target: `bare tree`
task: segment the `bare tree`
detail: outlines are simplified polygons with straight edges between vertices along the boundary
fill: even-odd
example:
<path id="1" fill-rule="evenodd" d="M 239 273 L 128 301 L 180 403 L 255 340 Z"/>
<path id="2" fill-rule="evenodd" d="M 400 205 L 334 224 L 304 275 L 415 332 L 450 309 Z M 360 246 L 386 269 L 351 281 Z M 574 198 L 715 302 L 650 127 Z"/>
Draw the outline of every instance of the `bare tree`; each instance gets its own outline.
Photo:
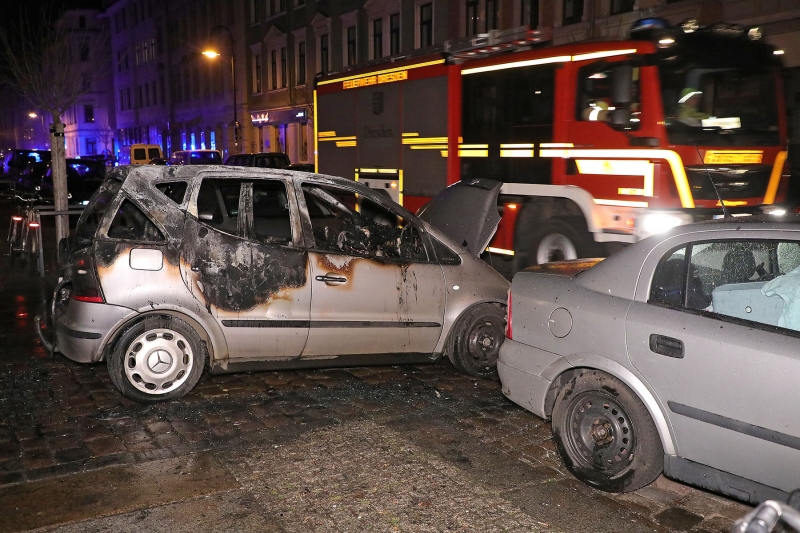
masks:
<path id="1" fill-rule="evenodd" d="M 51 115 L 50 140 L 55 207 L 56 211 L 66 211 L 68 194 L 67 188 L 63 115 L 72 106 L 76 104 L 81 96 L 91 91 L 93 70 L 78 67 L 83 62 L 87 62 L 89 55 L 106 53 L 105 32 L 76 31 L 69 26 L 69 20 L 61 16 L 55 23 L 51 12 L 43 10 L 39 17 L 33 19 L 28 15 L 22 15 L 18 22 L 7 22 L 5 27 L 0 28 L 0 52 L 2 59 L 4 82 L 15 89 L 35 107 L 45 110 Z M 56 216 L 56 241 L 69 235 L 68 215 Z M 99 62 L 91 62 L 92 68 L 97 68 Z"/>

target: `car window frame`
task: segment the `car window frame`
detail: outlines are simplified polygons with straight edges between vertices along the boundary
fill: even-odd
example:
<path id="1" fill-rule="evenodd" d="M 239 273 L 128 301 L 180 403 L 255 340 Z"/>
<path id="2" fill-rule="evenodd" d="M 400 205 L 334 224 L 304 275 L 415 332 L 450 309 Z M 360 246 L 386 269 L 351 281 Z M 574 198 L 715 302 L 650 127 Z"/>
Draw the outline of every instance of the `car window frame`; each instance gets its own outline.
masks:
<path id="1" fill-rule="evenodd" d="M 133 197 L 125 193 L 124 190 L 120 189 L 104 214 L 101 222 L 95 232 L 95 240 L 101 239 L 105 241 L 120 243 L 134 243 L 141 246 L 161 247 L 166 246 L 169 242 L 169 233 L 163 225 L 162 225 L 149 214 L 147 209 L 143 208 L 142 204 Z M 161 241 L 130 239 L 109 236 L 109 231 L 113 222 L 121 206 L 126 200 L 131 202 L 134 206 L 140 210 L 143 214 L 159 231 L 163 237 Z"/>

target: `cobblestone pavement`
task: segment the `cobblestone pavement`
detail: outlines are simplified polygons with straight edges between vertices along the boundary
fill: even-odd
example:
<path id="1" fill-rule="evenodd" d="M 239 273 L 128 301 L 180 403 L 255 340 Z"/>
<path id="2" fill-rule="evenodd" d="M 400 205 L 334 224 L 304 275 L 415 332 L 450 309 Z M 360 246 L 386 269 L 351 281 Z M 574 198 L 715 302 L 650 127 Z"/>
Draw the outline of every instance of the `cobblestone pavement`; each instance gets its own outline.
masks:
<path id="1" fill-rule="evenodd" d="M 749 508 L 730 500 L 661 477 L 652 485 L 626 495 L 604 494 L 575 481 L 560 464 L 550 437 L 550 425 L 512 404 L 501 395 L 499 383 L 460 376 L 447 362 L 429 366 L 378 367 L 204 376 L 194 391 L 180 401 L 144 406 L 127 401 L 113 388 L 104 365 L 79 365 L 45 351 L 33 334 L 33 318 L 46 291 L 45 284 L 0 266 L 0 292 L 4 305 L 0 311 L 0 517 L 0 530 L 16 531 L 37 527 L 58 527 L 59 521 L 20 507 L 48 505 L 18 496 L 42 483 L 131 466 L 177 469 L 174 462 L 210 456 L 227 476 L 224 489 L 206 497 L 238 508 L 223 521 L 185 522 L 186 530 L 311 531 L 554 531 L 617 532 L 660 531 L 724 532 Z M 96 518 L 92 531 L 136 531 L 146 516 L 165 527 L 173 504 L 165 500 L 164 505 L 136 504 L 93 511 L 83 519 Z M 59 531 L 87 531 L 87 523 L 62 526 Z M 253 505 L 263 513 L 253 526 Z M 126 524 L 110 522 L 116 514 Z"/>

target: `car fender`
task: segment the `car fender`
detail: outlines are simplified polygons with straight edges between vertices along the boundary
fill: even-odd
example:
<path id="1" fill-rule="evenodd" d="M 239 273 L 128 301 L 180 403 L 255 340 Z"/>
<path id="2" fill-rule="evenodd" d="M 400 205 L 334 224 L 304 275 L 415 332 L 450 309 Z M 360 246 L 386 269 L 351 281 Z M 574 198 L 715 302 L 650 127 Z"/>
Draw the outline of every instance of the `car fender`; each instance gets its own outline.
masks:
<path id="1" fill-rule="evenodd" d="M 640 377 L 618 363 L 606 357 L 588 353 L 580 353 L 562 357 L 550 364 L 541 374 L 542 378 L 549 380 L 552 384 L 545 406 L 549 417 L 552 412 L 552 404 L 557 394 L 557 379 L 566 372 L 579 368 L 586 368 L 600 370 L 618 379 L 631 389 L 644 404 L 657 428 L 665 454 L 672 455 L 677 455 L 672 429 L 658 401 Z"/>
<path id="2" fill-rule="evenodd" d="M 115 325 L 105 337 L 102 351 L 105 355 L 113 346 L 119 337 L 129 326 L 150 316 L 166 315 L 182 319 L 192 326 L 207 346 L 209 363 L 230 357 L 224 333 L 216 322 L 199 315 L 184 307 L 165 305 L 162 306 L 150 306 L 137 309 L 135 315 L 129 316 Z"/>

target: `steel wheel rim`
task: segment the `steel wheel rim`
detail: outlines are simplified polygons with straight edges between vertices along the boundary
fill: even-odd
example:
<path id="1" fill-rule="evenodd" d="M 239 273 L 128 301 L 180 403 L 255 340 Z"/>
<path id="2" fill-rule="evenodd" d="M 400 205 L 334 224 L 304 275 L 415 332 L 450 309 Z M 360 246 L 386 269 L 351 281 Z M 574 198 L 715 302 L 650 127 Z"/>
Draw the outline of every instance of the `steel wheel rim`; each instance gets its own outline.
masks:
<path id="1" fill-rule="evenodd" d="M 574 398 L 567 409 L 565 444 L 569 449 L 571 458 L 580 467 L 602 472 L 612 477 L 623 472 L 634 459 L 633 451 L 636 444 L 636 438 L 630 417 L 625 409 L 611 397 L 598 393 L 583 393 Z"/>
<path id="2" fill-rule="evenodd" d="M 555 261 L 577 259 L 577 252 L 575 247 L 571 240 L 565 235 L 557 233 L 551 233 L 544 237 L 538 246 L 537 255 L 537 264 L 541 264 Z"/>
<path id="3" fill-rule="evenodd" d="M 504 334 L 503 328 L 498 326 L 494 321 L 488 318 L 484 318 L 471 329 L 468 339 L 468 354 L 475 364 L 481 366 L 492 366 L 497 360 L 501 342 L 499 336 Z"/>
<path id="4" fill-rule="evenodd" d="M 182 335 L 170 329 L 160 328 L 145 331 L 128 344 L 123 365 L 128 382 L 141 392 L 150 395 L 162 395 L 174 390 L 182 385 L 188 378 L 194 365 L 194 355 L 189 341 Z"/>

